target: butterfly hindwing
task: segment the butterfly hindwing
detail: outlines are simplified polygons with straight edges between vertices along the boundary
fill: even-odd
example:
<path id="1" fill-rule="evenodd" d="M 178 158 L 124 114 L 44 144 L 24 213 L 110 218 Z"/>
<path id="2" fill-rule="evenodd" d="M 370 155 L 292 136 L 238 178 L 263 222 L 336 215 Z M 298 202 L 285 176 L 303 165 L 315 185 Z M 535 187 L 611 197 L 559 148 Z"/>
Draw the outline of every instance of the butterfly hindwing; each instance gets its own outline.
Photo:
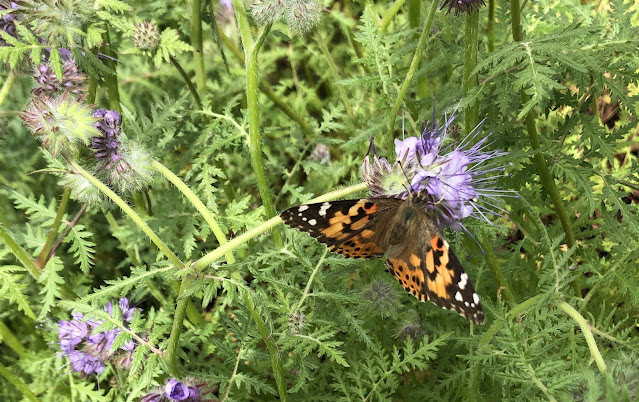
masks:
<path id="1" fill-rule="evenodd" d="M 390 249 L 386 263 L 389 270 L 400 282 L 404 289 L 422 301 L 428 300 L 443 308 L 455 310 L 464 317 L 477 324 L 482 324 L 484 320 L 484 313 L 479 297 L 457 258 L 441 235 L 431 233 L 427 231 L 426 235 L 431 238 L 425 242 L 421 242 L 420 247 L 413 247 L 402 244 L 395 246 Z"/>
<path id="2" fill-rule="evenodd" d="M 394 199 L 376 199 L 345 200 L 303 205 L 285 210 L 280 215 L 285 223 L 292 227 L 308 233 L 319 241 L 327 245 L 330 250 L 352 258 L 361 258 L 382 257 L 388 247 L 384 240 L 384 233 L 379 232 L 386 227 L 394 216 L 397 206 L 402 201 Z"/>

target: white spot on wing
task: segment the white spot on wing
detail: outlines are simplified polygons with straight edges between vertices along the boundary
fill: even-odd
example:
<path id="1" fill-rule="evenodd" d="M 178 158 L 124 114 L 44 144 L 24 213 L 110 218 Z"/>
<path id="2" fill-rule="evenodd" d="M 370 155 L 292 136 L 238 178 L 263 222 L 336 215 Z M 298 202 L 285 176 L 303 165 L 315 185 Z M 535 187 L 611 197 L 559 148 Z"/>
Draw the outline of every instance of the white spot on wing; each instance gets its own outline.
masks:
<path id="1" fill-rule="evenodd" d="M 468 276 L 466 273 L 462 273 L 464 274 L 461 274 L 460 280 L 458 284 L 458 287 L 462 290 L 464 290 L 466 285 L 468 282 Z"/>
<path id="2" fill-rule="evenodd" d="M 308 221 L 309 224 L 313 226 L 318 222 L 314 219 L 312 219 Z"/>
<path id="3" fill-rule="evenodd" d="M 320 208 L 319 213 L 320 216 L 325 216 L 327 212 L 327 211 L 331 206 L 331 204 L 327 202 L 324 202 Z"/>
<path id="4" fill-rule="evenodd" d="M 475 303 L 475 304 L 479 304 L 480 302 L 480 301 L 479 297 L 477 293 L 473 293 L 473 299 Z"/>
<path id="5" fill-rule="evenodd" d="M 298 212 L 302 212 L 308 209 L 309 208 L 308 205 L 302 205 L 298 208 Z"/>
<path id="6" fill-rule="evenodd" d="M 458 291 L 457 293 L 456 291 L 455 298 L 456 300 L 461 302 L 463 301 L 463 297 L 461 293 Z"/>

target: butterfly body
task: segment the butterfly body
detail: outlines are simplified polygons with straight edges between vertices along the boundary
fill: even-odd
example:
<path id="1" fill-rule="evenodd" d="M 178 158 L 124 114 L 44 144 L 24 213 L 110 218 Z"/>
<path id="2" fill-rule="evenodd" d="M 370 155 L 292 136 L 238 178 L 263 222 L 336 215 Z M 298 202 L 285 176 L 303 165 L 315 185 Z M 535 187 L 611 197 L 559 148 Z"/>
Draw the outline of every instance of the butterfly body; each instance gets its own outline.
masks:
<path id="1" fill-rule="evenodd" d="M 430 301 L 443 308 L 451 309 L 477 324 L 483 323 L 484 313 L 479 298 L 462 267 L 444 239 L 437 216 L 427 208 L 428 203 L 417 194 L 412 194 L 405 200 L 390 198 L 368 198 L 356 200 L 346 200 L 302 205 L 285 210 L 281 215 L 284 222 L 290 226 L 308 233 L 328 246 L 330 250 L 351 258 L 379 258 L 387 254 L 386 266 L 406 290 L 422 301 Z"/>

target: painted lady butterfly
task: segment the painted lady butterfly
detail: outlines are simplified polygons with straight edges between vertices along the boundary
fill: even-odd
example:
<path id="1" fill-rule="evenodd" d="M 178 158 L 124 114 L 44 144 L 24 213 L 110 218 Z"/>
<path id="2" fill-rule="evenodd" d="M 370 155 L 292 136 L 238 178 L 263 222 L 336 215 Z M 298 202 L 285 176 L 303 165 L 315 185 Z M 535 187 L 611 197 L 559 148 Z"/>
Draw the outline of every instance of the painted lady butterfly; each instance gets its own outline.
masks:
<path id="1" fill-rule="evenodd" d="M 483 324 L 484 314 L 479 297 L 457 258 L 450 249 L 436 220 L 427 209 L 427 201 L 412 193 L 406 200 L 390 198 L 370 198 L 307 204 L 288 209 L 281 213 L 282 220 L 290 226 L 306 232 L 328 246 L 330 250 L 351 258 L 378 258 L 387 253 L 386 266 L 406 290 L 422 301 L 429 300 L 442 308 L 454 310 L 475 324 Z"/>

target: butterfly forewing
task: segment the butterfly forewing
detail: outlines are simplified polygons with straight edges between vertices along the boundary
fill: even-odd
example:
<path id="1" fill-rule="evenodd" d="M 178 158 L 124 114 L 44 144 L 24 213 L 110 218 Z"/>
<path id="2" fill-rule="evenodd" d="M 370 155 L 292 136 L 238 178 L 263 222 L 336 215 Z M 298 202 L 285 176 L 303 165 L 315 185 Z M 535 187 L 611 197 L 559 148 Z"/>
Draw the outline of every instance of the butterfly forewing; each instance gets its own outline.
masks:
<path id="1" fill-rule="evenodd" d="M 384 240 L 384 233 L 379 229 L 389 224 L 393 217 L 400 200 L 390 199 L 361 199 L 357 200 L 346 200 L 303 205 L 285 210 L 281 215 L 284 222 L 290 226 L 308 233 L 328 246 L 330 250 L 352 258 L 361 258 L 382 257 L 387 250 L 388 246 Z"/>

